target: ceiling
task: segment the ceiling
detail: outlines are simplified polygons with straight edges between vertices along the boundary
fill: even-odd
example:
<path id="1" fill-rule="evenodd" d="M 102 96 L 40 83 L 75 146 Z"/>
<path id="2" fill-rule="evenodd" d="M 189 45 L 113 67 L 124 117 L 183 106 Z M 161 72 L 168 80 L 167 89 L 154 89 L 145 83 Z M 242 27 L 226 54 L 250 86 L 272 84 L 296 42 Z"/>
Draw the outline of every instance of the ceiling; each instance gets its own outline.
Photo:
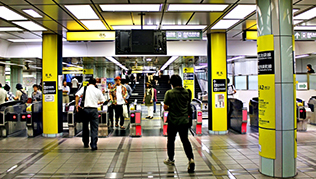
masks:
<path id="1" fill-rule="evenodd" d="M 65 7 L 65 5 L 90 5 L 103 23 L 109 29 L 113 29 L 112 26 L 119 25 L 141 25 L 139 12 L 103 12 L 100 7 L 101 4 L 162 4 L 162 10 L 158 12 L 146 12 L 144 18 L 144 25 L 156 24 L 160 27 L 164 25 L 214 25 L 214 23 L 221 19 L 223 14 L 225 14 L 238 4 L 255 4 L 255 0 L 106 0 L 108 1 L 100 0 L 18 0 L 0 0 L 0 5 L 8 8 L 34 22 L 46 28 L 48 33 L 55 33 L 62 34 L 65 39 L 66 31 L 86 30 L 90 30 Z M 220 12 L 171 12 L 166 10 L 169 4 L 184 4 L 187 3 L 193 3 L 197 4 L 202 3 L 215 3 L 226 4 L 228 5 L 226 9 Z M 23 31 L 17 32 L 0 32 L 0 39 L 41 39 L 42 32 L 30 31 L 14 24 L 12 21 L 8 21 L 4 19 L 0 19 L 0 27 L 18 27 L 23 29 Z M 249 26 L 249 24 L 254 25 L 256 18 L 254 14 L 240 21 L 238 25 L 228 31 L 228 40 L 242 40 L 241 31 Z M 294 0 L 294 8 L 300 10 L 295 14 L 299 13 L 316 5 L 316 0 Z M 22 10 L 32 9 L 42 16 L 42 18 L 35 18 L 27 14 Z M 316 19 L 307 22 L 306 25 L 316 25 Z"/>

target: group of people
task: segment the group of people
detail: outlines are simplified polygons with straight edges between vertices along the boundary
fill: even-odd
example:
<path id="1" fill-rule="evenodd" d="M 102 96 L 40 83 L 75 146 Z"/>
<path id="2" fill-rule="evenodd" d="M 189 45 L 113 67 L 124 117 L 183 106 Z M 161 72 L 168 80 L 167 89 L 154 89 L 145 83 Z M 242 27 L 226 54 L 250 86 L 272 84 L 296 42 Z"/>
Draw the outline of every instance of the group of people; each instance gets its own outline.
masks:
<path id="1" fill-rule="evenodd" d="M 27 93 L 23 88 L 23 87 L 20 83 L 16 84 L 16 90 L 17 90 L 15 95 L 10 91 L 11 89 L 11 87 L 7 84 L 3 87 L 1 83 L 0 84 L 0 104 L 2 104 L 7 101 L 12 101 L 17 100 L 15 101 L 21 100 L 22 95 L 26 95 L 27 97 Z M 42 100 L 42 96 L 41 87 L 40 85 L 34 84 L 33 86 L 33 90 L 31 98 L 33 103 L 35 101 L 40 101 Z"/>
<path id="2" fill-rule="evenodd" d="M 80 108 L 83 108 L 84 119 L 83 122 L 83 127 L 82 140 L 85 148 L 89 148 L 89 130 L 88 125 L 90 122 L 91 132 L 91 137 L 90 146 L 92 150 L 97 150 L 98 132 L 98 104 L 103 104 L 107 101 L 104 94 L 108 94 L 108 102 L 111 103 L 109 110 L 115 110 L 116 123 L 115 126 L 119 127 L 118 122 L 120 118 L 120 127 L 124 130 L 123 104 L 128 104 L 128 96 L 130 95 L 126 86 L 128 82 L 123 85 L 121 81 L 121 77 L 116 77 L 114 85 L 109 84 L 108 91 L 103 92 L 96 87 L 96 80 L 92 78 L 89 81 L 89 85 L 80 89 L 76 94 L 76 109 L 78 112 Z M 178 75 L 173 75 L 170 80 L 170 83 L 173 89 L 167 91 L 164 100 L 164 110 L 169 111 L 168 120 L 168 133 L 167 150 L 168 158 L 162 162 L 167 165 L 175 165 L 174 154 L 175 139 L 178 132 L 179 134 L 186 154 L 189 162 L 188 165 L 188 172 L 193 172 L 195 167 L 195 163 L 191 144 L 188 138 L 189 120 L 189 111 L 192 96 L 191 91 L 183 88 L 182 83 L 182 78 Z M 146 92 L 144 98 L 145 104 L 153 104 L 154 100 L 153 98 L 154 94 L 154 90 L 151 89 L 148 82 Z M 82 104 L 78 103 L 81 96 L 83 99 Z M 110 117 L 112 127 L 113 125 L 113 118 Z"/>

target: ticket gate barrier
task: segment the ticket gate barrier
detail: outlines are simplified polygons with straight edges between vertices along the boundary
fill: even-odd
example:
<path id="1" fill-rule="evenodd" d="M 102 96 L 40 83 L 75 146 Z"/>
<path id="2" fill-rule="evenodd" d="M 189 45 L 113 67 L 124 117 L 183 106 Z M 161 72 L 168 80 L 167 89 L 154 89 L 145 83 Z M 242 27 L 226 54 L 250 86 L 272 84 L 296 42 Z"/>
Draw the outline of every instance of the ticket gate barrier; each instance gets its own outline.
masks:
<path id="1" fill-rule="evenodd" d="M 309 115 L 310 117 L 310 124 L 315 125 L 316 125 L 316 96 L 313 96 L 309 99 L 308 106 L 309 107 L 311 111 Z"/>
<path id="2" fill-rule="evenodd" d="M 163 114 L 162 127 L 163 125 L 163 136 L 167 136 L 168 135 L 167 131 L 168 127 L 168 120 L 167 122 L 169 112 L 168 111 L 164 111 Z"/>
<path id="3" fill-rule="evenodd" d="M 229 116 L 228 117 L 228 123 L 230 128 L 242 134 L 246 134 L 247 130 L 247 123 L 248 115 L 247 108 L 243 107 L 243 105 L 242 101 L 239 100 L 234 98 L 229 98 L 228 112 Z"/>
<path id="4" fill-rule="evenodd" d="M 69 132 L 69 137 L 73 137 L 81 131 L 82 131 L 82 122 L 77 119 L 76 118 L 75 111 L 75 107 L 74 105 L 70 105 L 67 113 L 67 117 Z"/>
<path id="5" fill-rule="evenodd" d="M 26 121 L 27 131 L 28 137 L 33 137 L 37 135 L 39 135 L 43 133 L 42 112 L 42 101 L 36 101 L 31 104 L 31 108 L 30 112 L 29 110 L 25 111 L 27 112 L 21 113 L 21 120 L 25 120 Z"/>
<path id="6" fill-rule="evenodd" d="M 203 118 L 202 114 L 202 110 L 197 110 L 196 115 L 196 119 L 193 119 L 192 124 L 193 129 L 196 135 L 202 135 L 202 116 Z"/>
<path id="7" fill-rule="evenodd" d="M 11 102 L 7 102 L 0 105 L 0 136 L 2 137 L 6 137 L 9 135 L 19 131 L 27 129 L 26 128 L 26 120 L 21 120 L 21 116 L 20 118 L 21 113 L 25 112 L 26 110 L 26 106 L 25 104 L 20 102 L 21 101 L 9 101 Z"/>
<path id="8" fill-rule="evenodd" d="M 258 128 L 258 97 L 254 97 L 256 98 L 252 98 L 249 103 L 249 109 L 250 125 L 251 127 L 255 127 Z"/>
<path id="9" fill-rule="evenodd" d="M 141 105 L 135 105 L 131 107 L 130 116 L 130 136 L 135 137 L 143 136 L 142 135 L 142 129 L 141 122 L 142 114 Z"/>
<path id="10" fill-rule="evenodd" d="M 308 122 L 306 114 L 306 110 L 304 106 L 297 106 L 297 131 L 306 131 L 307 129 L 307 124 Z"/>
<path id="11" fill-rule="evenodd" d="M 99 125 L 98 136 L 101 137 L 105 137 L 109 135 L 108 122 L 109 124 L 108 117 L 108 112 L 107 112 L 108 110 L 107 105 L 103 105 L 99 111 Z"/>

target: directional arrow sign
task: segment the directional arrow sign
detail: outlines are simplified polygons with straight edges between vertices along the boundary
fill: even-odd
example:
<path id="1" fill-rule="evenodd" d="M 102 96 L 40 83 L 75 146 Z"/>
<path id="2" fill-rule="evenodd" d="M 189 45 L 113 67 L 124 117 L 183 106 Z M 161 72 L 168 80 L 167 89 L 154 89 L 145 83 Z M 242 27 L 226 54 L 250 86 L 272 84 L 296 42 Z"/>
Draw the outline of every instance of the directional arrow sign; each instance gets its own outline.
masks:
<path id="1" fill-rule="evenodd" d="M 300 33 L 296 32 L 295 35 L 295 36 L 297 40 L 300 36 Z"/>
<path id="2" fill-rule="evenodd" d="M 307 83 L 298 83 L 298 89 L 305 90 L 307 90 Z"/>

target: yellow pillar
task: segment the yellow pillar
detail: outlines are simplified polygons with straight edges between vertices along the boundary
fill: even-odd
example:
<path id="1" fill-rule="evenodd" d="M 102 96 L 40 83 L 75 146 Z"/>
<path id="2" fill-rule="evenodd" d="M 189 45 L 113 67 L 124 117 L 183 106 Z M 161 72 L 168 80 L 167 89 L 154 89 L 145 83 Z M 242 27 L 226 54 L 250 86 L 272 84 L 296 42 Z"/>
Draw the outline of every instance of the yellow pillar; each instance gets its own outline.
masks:
<path id="1" fill-rule="evenodd" d="M 228 129 L 227 128 L 227 72 L 226 55 L 227 57 L 226 50 L 226 32 L 218 32 L 214 33 L 207 34 L 208 40 L 208 89 L 209 93 L 208 97 L 209 105 L 209 113 L 208 111 L 209 119 L 209 130 L 210 134 L 226 134 Z"/>
<path id="2" fill-rule="evenodd" d="M 61 135 L 63 131 L 62 106 L 62 90 L 58 91 L 58 81 L 62 74 L 62 39 L 61 35 L 51 34 L 43 34 L 42 51 L 42 74 L 43 80 L 42 84 L 43 88 L 43 136 L 48 137 L 56 137 Z"/>

